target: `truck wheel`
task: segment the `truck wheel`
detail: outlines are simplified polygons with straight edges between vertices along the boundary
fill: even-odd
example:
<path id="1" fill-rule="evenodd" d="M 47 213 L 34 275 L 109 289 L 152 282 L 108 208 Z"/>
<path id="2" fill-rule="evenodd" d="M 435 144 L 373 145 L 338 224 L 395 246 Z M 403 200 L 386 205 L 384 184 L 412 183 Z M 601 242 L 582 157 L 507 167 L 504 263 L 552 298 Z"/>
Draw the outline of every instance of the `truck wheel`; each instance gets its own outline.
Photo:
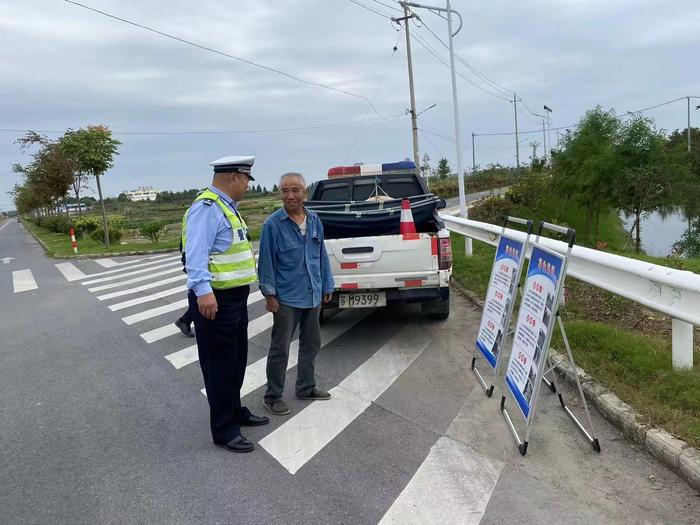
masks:
<path id="1" fill-rule="evenodd" d="M 450 309 L 449 293 L 445 299 L 438 299 L 431 301 L 422 303 L 422 312 L 433 319 L 444 320 L 449 317 Z"/>

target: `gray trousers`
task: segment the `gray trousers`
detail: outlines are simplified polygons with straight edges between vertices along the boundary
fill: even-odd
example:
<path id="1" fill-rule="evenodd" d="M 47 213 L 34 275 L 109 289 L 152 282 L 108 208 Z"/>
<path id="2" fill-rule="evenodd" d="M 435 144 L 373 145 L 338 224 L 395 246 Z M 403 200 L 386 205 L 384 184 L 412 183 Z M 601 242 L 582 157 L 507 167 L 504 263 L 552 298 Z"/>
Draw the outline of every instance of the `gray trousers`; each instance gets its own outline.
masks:
<path id="1" fill-rule="evenodd" d="M 264 399 L 277 399 L 282 397 L 289 354 L 289 349 L 296 327 L 299 326 L 299 345 L 297 371 L 296 396 L 303 397 L 311 393 L 315 386 L 314 362 L 321 345 L 320 330 L 320 305 L 314 308 L 297 308 L 281 304 L 278 312 L 274 314 L 274 322 L 272 330 L 271 341 L 267 362 L 267 388 Z"/>

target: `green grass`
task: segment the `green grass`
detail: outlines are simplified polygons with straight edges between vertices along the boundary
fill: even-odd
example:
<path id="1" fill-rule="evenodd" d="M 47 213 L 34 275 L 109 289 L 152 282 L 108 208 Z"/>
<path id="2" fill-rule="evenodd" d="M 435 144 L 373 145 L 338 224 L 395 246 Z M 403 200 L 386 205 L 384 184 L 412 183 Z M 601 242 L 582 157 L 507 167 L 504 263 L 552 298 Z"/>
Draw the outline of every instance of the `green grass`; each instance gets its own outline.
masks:
<path id="1" fill-rule="evenodd" d="M 672 369 L 670 340 L 644 336 L 601 323 L 585 321 L 569 321 L 565 326 L 577 364 L 626 402 L 633 406 L 644 417 L 642 422 L 661 427 L 674 434 L 680 436 L 694 446 L 700 446 L 700 370 L 678 371 Z M 553 346 L 563 350 L 560 333 L 556 329 L 553 340 Z M 700 352 L 695 352 L 695 363 L 700 359 Z"/>
<path id="2" fill-rule="evenodd" d="M 649 321 L 643 306 L 569 278 L 568 284 L 572 297 L 563 311 L 566 321 L 567 331 L 577 363 L 619 397 L 634 407 L 643 417 L 646 423 L 664 428 L 696 446 L 700 446 L 700 367 L 684 372 L 672 370 L 670 321 L 659 320 L 660 313 Z M 463 236 L 453 233 L 453 279 L 480 297 L 485 297 L 492 266 L 495 248 L 479 241 L 473 241 L 473 257 L 465 257 Z M 552 200 L 536 210 L 517 205 L 510 213 L 516 216 L 568 225 L 582 232 L 585 224 L 585 215 L 582 210 L 574 207 L 564 207 Z M 625 234 L 617 214 L 612 210 L 601 217 L 599 238 L 608 243 L 608 250 L 620 253 L 625 245 Z M 624 256 L 632 256 L 652 263 L 700 272 L 700 259 L 669 259 L 625 252 Z M 563 349 L 557 331 L 553 346 Z M 700 363 L 700 351 L 696 341 L 695 363 Z"/>
<path id="3" fill-rule="evenodd" d="M 170 249 L 178 249 L 179 245 L 179 238 L 162 240 L 158 243 L 146 242 L 128 242 L 124 244 L 118 243 L 112 243 L 108 248 L 102 243 L 89 238 L 77 240 L 79 252 L 78 255 L 101 255 L 109 253 L 118 253 L 136 251 L 148 251 Z M 28 221 L 23 221 L 24 226 L 28 229 L 46 245 L 48 255 L 54 257 L 68 257 L 74 255 L 71 244 L 70 236 L 66 234 L 56 233 L 40 227 Z"/>

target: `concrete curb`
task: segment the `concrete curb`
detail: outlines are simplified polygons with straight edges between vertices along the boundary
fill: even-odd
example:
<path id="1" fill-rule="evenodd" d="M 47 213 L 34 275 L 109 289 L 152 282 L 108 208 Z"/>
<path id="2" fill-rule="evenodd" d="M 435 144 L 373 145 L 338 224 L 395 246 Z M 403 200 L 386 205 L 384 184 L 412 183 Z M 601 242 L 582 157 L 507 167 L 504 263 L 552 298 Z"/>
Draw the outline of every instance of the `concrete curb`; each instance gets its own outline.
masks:
<path id="1" fill-rule="evenodd" d="M 578 374 L 586 397 L 598 410 L 602 415 L 622 431 L 626 437 L 643 448 L 667 467 L 677 474 L 696 490 L 700 491 L 700 451 L 662 429 L 649 427 L 639 422 L 640 417 L 631 406 L 622 401 L 613 393 L 598 383 L 588 374 L 584 370 L 577 366 L 575 371 L 571 368 L 568 358 L 550 348 L 550 356 L 558 371 L 562 373 L 569 383 L 575 384 L 575 374 Z"/>
<path id="2" fill-rule="evenodd" d="M 568 357 L 550 348 L 550 357 L 557 370 L 563 374 L 568 383 L 575 384 L 575 373 L 579 377 L 585 396 L 605 418 L 621 430 L 626 437 L 643 448 L 668 468 L 677 474 L 696 490 L 700 491 L 700 451 L 662 429 L 652 428 L 639 422 L 641 418 L 634 408 L 621 400 L 613 393 L 602 385 L 596 382 L 593 377 L 577 366 L 575 371 L 571 368 Z M 485 302 L 470 290 L 467 289 L 452 279 L 451 287 L 475 306 L 482 309 Z"/>

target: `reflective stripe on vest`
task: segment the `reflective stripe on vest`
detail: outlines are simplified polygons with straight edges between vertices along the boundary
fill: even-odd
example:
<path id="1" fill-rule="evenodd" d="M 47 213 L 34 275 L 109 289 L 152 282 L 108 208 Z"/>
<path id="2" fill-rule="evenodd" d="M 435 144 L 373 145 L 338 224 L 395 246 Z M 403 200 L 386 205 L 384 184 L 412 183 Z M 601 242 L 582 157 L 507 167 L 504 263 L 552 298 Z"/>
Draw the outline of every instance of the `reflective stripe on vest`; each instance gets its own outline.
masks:
<path id="1" fill-rule="evenodd" d="M 255 282 L 257 278 L 253 248 L 248 238 L 248 233 L 246 223 L 222 201 L 219 195 L 210 190 L 206 190 L 196 197 L 195 202 L 206 199 L 217 203 L 231 225 L 232 231 L 232 243 L 226 251 L 219 253 L 209 253 L 209 260 L 208 269 L 212 276 L 211 285 L 213 289 L 227 289 L 245 285 Z M 182 239 L 183 247 L 186 247 L 186 220 L 189 213 L 189 208 L 183 218 Z"/>

